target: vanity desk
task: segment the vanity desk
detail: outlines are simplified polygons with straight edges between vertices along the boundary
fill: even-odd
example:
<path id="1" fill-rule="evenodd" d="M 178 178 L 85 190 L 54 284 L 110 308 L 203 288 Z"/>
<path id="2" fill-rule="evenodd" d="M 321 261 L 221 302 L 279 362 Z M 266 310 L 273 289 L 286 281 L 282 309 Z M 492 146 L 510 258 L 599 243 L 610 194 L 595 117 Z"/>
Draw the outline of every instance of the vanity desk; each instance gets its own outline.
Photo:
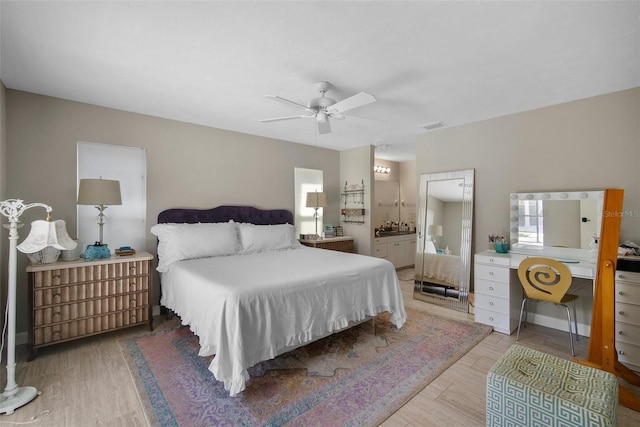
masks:
<path id="1" fill-rule="evenodd" d="M 528 257 L 535 256 L 547 257 L 564 261 L 571 271 L 573 277 L 587 280 L 574 280 L 570 293 L 587 285 L 592 285 L 596 275 L 596 261 L 568 257 L 557 253 L 550 248 L 536 252 L 520 253 L 498 253 L 491 251 L 476 253 L 474 259 L 475 322 L 491 325 L 495 331 L 507 334 L 513 333 L 518 324 L 523 294 L 517 271 L 521 261 Z M 559 323 L 557 327 L 553 325 L 555 319 L 547 320 L 543 325 L 562 330 L 566 329 L 566 319 L 557 319 Z M 586 333 L 581 330 L 581 336 Z M 584 314 L 579 317 L 584 319 Z"/>

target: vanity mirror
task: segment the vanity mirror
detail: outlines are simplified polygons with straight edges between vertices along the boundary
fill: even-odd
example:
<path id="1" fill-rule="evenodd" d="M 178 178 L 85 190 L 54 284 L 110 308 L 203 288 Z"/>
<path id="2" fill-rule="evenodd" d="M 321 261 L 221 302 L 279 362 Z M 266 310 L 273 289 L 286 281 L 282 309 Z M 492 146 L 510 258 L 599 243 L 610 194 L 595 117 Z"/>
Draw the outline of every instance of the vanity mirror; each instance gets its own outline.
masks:
<path id="1" fill-rule="evenodd" d="M 374 198 L 375 202 L 373 219 L 375 228 L 385 228 L 387 223 L 389 227 L 400 222 L 400 204 L 399 183 L 395 181 L 375 181 L 374 194 Z"/>
<path id="2" fill-rule="evenodd" d="M 604 191 L 596 190 L 592 191 L 562 192 L 514 193 L 510 194 L 510 243 L 512 252 L 537 252 L 547 248 L 553 248 L 558 251 L 570 252 L 575 255 L 588 257 L 589 254 L 597 254 L 595 243 L 600 232 L 604 195 Z"/>
<path id="3" fill-rule="evenodd" d="M 418 206 L 417 241 L 417 249 L 415 267 L 415 276 L 414 299 L 445 306 L 459 311 L 468 312 L 468 299 L 470 279 L 471 241 L 473 201 L 474 169 L 421 175 Z"/>

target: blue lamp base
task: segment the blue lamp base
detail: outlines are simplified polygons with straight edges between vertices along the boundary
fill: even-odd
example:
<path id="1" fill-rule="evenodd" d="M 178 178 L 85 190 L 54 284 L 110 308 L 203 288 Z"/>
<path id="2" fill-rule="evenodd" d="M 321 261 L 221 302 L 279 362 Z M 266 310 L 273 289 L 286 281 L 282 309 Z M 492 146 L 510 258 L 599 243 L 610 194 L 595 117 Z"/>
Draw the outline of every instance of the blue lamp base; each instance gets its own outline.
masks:
<path id="1" fill-rule="evenodd" d="M 107 244 L 103 244 L 101 245 L 88 245 L 84 253 L 84 260 L 87 261 L 100 259 L 111 258 L 111 253 L 109 249 Z"/>

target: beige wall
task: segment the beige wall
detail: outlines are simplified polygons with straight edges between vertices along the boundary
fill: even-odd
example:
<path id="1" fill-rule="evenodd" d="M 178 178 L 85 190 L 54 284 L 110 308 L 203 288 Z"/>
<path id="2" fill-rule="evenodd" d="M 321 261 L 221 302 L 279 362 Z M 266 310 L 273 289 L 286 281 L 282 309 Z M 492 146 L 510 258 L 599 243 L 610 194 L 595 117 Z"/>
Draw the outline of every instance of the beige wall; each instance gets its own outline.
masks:
<path id="1" fill-rule="evenodd" d="M 621 240 L 630 239 L 640 243 L 640 88 L 628 90 L 451 128 L 446 128 L 418 136 L 416 151 L 416 174 L 475 168 L 473 253 L 485 250 L 487 246 L 487 234 L 503 232 L 509 234 L 509 193 L 516 192 L 572 191 L 595 189 L 620 188 L 625 189 L 624 208 L 629 214 L 622 218 Z M 576 292 L 579 296 L 577 312 L 579 325 L 591 324 L 592 289 L 589 285 Z M 542 306 L 535 311 L 551 318 L 559 319 L 563 312 Z M 588 333 L 582 326 L 578 326 L 582 334 Z"/>
<path id="2" fill-rule="evenodd" d="M 622 220 L 621 238 L 640 242 L 640 88 L 623 91 L 456 127 L 440 129 L 418 136 L 416 151 L 416 174 L 475 168 L 474 233 L 474 252 L 486 250 L 486 235 L 500 231 L 509 232 L 509 192 L 565 191 L 612 188 L 621 188 L 625 190 L 624 210 L 629 212 Z"/>
<path id="3" fill-rule="evenodd" d="M 353 223 L 341 223 L 344 229 L 344 235 L 354 237 L 357 253 L 367 255 L 371 254 L 372 245 L 374 230 L 374 226 L 372 220 L 373 205 L 374 175 L 373 168 L 374 164 L 374 147 L 371 145 L 345 150 L 340 152 L 340 170 L 341 190 L 344 189 L 345 181 L 350 185 L 364 183 L 364 203 L 365 215 L 363 224 Z"/>
<path id="4" fill-rule="evenodd" d="M 7 196 L 50 204 L 54 209 L 54 218 L 66 220 L 70 234 L 76 238 L 76 141 L 82 141 L 141 147 L 147 151 L 147 231 L 156 221 L 157 213 L 169 207 L 191 207 L 208 208 L 223 204 L 253 205 L 262 208 L 277 208 L 294 209 L 294 168 L 299 167 L 324 170 L 324 189 L 329 193 L 329 206 L 324 210 L 325 222 L 339 224 L 340 160 L 338 151 L 308 146 L 105 108 L 13 90 L 6 90 L 7 112 Z M 26 274 L 19 274 L 18 332 L 26 330 Z M 43 215 L 35 209 L 23 214 L 23 222 L 27 224 Z M 155 254 L 155 238 L 148 233 L 146 250 Z M 20 255 L 18 271 L 24 271 L 28 259 Z M 156 280 L 152 302 L 157 303 L 159 292 Z"/>

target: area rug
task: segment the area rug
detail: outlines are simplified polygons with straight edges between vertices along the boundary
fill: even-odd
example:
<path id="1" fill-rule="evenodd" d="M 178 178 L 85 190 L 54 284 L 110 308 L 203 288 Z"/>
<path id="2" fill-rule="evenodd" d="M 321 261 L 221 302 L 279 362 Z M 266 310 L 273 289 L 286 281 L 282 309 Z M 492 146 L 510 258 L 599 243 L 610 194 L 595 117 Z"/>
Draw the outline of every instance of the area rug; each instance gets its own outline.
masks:
<path id="1" fill-rule="evenodd" d="M 470 322 L 452 320 L 408 309 L 408 321 L 400 331 L 390 323 L 388 314 L 381 314 L 372 322 L 367 322 L 252 367 L 245 391 L 231 399 L 221 382 L 216 381 L 208 369 L 212 358 L 198 356 L 198 340 L 187 326 L 166 332 L 152 333 L 127 340 L 125 353 L 147 416 L 153 426 L 334 426 L 373 426 L 383 421 L 490 333 L 491 327 Z"/>

